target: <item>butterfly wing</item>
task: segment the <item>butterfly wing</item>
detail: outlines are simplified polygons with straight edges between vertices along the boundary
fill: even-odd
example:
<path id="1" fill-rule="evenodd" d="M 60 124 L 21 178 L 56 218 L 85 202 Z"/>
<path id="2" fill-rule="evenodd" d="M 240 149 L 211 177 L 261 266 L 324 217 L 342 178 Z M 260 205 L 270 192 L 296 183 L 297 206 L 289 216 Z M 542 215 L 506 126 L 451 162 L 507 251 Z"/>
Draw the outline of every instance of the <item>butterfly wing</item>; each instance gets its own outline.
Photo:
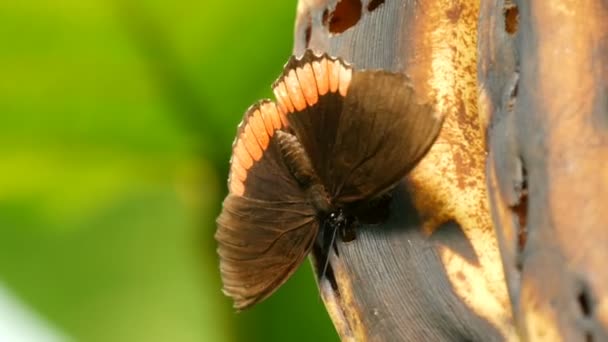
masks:
<path id="1" fill-rule="evenodd" d="M 313 245 L 318 229 L 318 224 L 314 217 L 314 212 L 309 204 L 304 202 L 278 202 L 262 201 L 229 194 L 223 204 L 223 210 L 217 221 L 218 227 L 216 238 L 219 244 L 220 267 L 224 292 L 233 298 L 235 308 L 241 310 L 267 298 L 291 276 L 307 255 Z"/>
<path id="2" fill-rule="evenodd" d="M 350 68 L 341 61 L 326 55 L 316 56 L 308 49 L 301 58 L 292 57 L 285 66 L 282 76 L 273 85 L 273 89 L 280 111 L 285 113 L 291 129 L 295 134 L 307 153 L 318 176 L 326 187 L 331 183 L 329 172 L 333 157 L 333 150 L 343 108 L 344 98 L 348 77 L 352 72 Z M 342 74 L 343 81 L 340 85 L 340 74 Z"/>
<path id="3" fill-rule="evenodd" d="M 433 105 L 420 103 L 405 75 L 391 73 L 384 71 L 364 71 L 354 73 L 345 99 L 332 154 L 335 156 L 329 166 L 328 173 L 332 184 L 329 190 L 340 202 L 352 202 L 375 196 L 389 189 L 404 177 L 420 160 L 428 151 L 438 136 L 444 119 L 434 113 Z"/>
<path id="4" fill-rule="evenodd" d="M 308 202 L 305 195 L 285 165 L 276 138 L 276 130 L 286 130 L 287 122 L 273 102 L 264 101 L 248 109 L 238 130 L 233 149 L 229 179 L 229 193 L 224 201 L 222 211 L 217 220 L 217 229 L 215 237 L 218 242 L 218 250 L 224 293 L 233 298 L 235 308 L 244 309 L 266 298 L 288 279 L 301 263 L 310 250 L 318 231 L 314 208 Z"/>
<path id="5" fill-rule="evenodd" d="M 379 195 L 397 183 L 427 152 L 439 134 L 443 118 L 434 113 L 432 104 L 420 102 L 405 75 L 378 70 L 368 70 L 356 71 L 342 61 L 325 55 L 317 56 L 308 50 L 301 58 L 292 58 L 288 63 L 283 74 L 273 85 L 278 105 L 285 114 L 290 126 L 306 150 L 318 175 L 336 203 L 350 203 Z"/>

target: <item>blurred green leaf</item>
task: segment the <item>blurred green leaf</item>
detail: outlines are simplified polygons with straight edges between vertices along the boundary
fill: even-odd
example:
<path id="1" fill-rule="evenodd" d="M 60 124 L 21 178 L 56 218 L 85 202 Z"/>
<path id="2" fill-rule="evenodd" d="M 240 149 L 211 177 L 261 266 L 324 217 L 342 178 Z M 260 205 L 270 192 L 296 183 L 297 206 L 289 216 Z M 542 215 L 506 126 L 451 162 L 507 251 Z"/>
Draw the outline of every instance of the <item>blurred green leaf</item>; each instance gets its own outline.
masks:
<path id="1" fill-rule="evenodd" d="M 239 2 L 132 0 L 47 1 L 0 1 L 0 184 L 0 281 L 68 335 L 84 341 L 279 341 L 333 340 L 337 338 L 317 293 L 309 265 L 304 265 L 277 294 L 257 307 L 238 315 L 232 312 L 230 300 L 222 295 L 214 243 L 215 219 L 226 191 L 225 181 L 232 139 L 245 109 L 256 100 L 270 96 L 270 86 L 290 54 L 296 1 Z"/>

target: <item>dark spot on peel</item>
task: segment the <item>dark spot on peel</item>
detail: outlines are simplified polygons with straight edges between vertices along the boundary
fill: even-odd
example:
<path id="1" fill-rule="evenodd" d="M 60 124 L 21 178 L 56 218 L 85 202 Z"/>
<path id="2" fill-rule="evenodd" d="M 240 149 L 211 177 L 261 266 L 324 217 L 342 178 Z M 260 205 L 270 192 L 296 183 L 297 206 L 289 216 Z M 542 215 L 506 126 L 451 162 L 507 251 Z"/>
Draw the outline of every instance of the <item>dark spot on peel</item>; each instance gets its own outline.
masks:
<path id="1" fill-rule="evenodd" d="M 527 222 L 528 206 L 528 194 L 527 173 L 522 161 L 522 180 L 521 185 L 516 188 L 515 192 L 520 194 L 518 202 L 514 205 L 511 208 L 517 219 L 517 259 L 516 266 L 519 271 L 521 271 L 523 266 L 522 254 L 526 246 L 528 238 Z"/>
<path id="2" fill-rule="evenodd" d="M 516 33 L 518 29 L 518 23 L 519 15 L 517 6 L 509 1 L 507 1 L 503 10 L 503 13 L 505 25 L 505 31 L 511 35 Z"/>
<path id="3" fill-rule="evenodd" d="M 311 37 L 311 32 L 312 28 L 309 24 L 305 30 L 305 47 L 308 48 L 309 46 L 310 41 Z"/>
<path id="4" fill-rule="evenodd" d="M 517 97 L 518 93 L 518 84 L 519 84 L 517 81 L 516 83 L 512 90 L 511 94 L 511 98 L 513 98 Z"/>
<path id="5" fill-rule="evenodd" d="M 306 27 L 304 30 L 304 42 L 305 48 L 308 48 L 309 46 L 312 34 L 312 20 L 310 14 L 308 14 L 306 18 Z"/>
<path id="6" fill-rule="evenodd" d="M 516 73 L 513 76 L 514 80 L 512 84 L 506 106 L 506 109 L 508 113 L 513 113 L 518 94 L 519 79 L 519 75 L 520 74 Z"/>
<path id="7" fill-rule="evenodd" d="M 469 165 L 462 156 L 461 153 L 462 152 L 458 152 L 453 154 L 453 159 L 455 167 L 459 174 L 463 175 L 467 174 L 470 167 Z M 466 189 L 466 185 L 464 177 L 460 176 L 462 177 L 457 177 L 457 185 L 459 189 L 464 190 Z"/>
<path id="8" fill-rule="evenodd" d="M 576 300 L 582 316 L 584 320 L 588 320 L 592 319 L 594 315 L 595 305 L 593 298 L 588 285 L 583 281 L 582 281 L 579 287 L 576 296 Z M 591 327 L 584 323 L 584 332 L 585 340 L 590 342 L 595 340 L 593 336 L 593 332 Z"/>
<path id="9" fill-rule="evenodd" d="M 458 3 L 451 8 L 447 10 L 446 11 L 446 15 L 450 21 L 452 23 L 456 23 L 459 19 L 463 10 L 463 8 L 462 4 Z"/>
<path id="10" fill-rule="evenodd" d="M 527 194 L 521 198 L 520 203 L 513 208 L 514 212 L 516 213 L 518 221 L 518 247 L 520 252 L 523 251 L 527 241 L 527 210 L 528 198 Z"/>
<path id="11" fill-rule="evenodd" d="M 322 16 L 322 23 L 327 27 L 328 22 L 329 18 L 329 10 L 327 8 L 323 11 Z"/>
<path id="12" fill-rule="evenodd" d="M 384 4 L 384 0 L 371 0 L 368 5 L 367 8 L 368 11 L 371 12 L 372 12 L 377 9 L 380 5 Z"/>
<path id="13" fill-rule="evenodd" d="M 340 0 L 337 4 L 333 12 L 329 13 L 327 9 L 323 12 L 323 23 L 328 29 L 330 33 L 335 34 L 341 33 L 353 26 L 360 20 L 362 12 L 362 5 L 360 0 Z"/>
<path id="14" fill-rule="evenodd" d="M 587 318 L 591 317 L 593 314 L 593 304 L 589 289 L 587 285 L 583 283 L 578 293 L 577 298 L 579 306 L 583 315 Z"/>

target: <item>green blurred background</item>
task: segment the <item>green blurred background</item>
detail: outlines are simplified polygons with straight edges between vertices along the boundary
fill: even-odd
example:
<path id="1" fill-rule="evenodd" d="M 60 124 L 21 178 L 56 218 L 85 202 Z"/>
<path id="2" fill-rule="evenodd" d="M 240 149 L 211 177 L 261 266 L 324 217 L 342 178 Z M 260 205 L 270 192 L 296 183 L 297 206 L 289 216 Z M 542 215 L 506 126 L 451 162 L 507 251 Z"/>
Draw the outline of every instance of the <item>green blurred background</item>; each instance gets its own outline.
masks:
<path id="1" fill-rule="evenodd" d="M 270 86 L 291 52 L 296 1 L 122 0 L 0 0 L 0 291 L 0 323 L 19 316 L 6 302 L 16 302 L 34 321 L 20 328 L 26 331 L 44 325 L 56 336 L 82 341 L 334 341 L 338 339 L 318 295 L 308 262 L 270 299 L 247 312 L 235 314 L 228 299 L 222 295 L 214 243 L 215 220 L 226 192 L 226 180 L 231 143 L 244 110 L 257 99 L 271 96 Z"/>

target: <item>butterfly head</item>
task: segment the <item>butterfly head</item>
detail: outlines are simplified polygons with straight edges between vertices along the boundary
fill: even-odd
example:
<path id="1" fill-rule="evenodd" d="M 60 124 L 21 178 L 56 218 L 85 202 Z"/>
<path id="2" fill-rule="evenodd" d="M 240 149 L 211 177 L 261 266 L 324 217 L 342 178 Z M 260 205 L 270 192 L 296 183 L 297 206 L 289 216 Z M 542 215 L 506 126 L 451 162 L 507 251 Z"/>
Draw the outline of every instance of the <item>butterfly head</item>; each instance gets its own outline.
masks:
<path id="1" fill-rule="evenodd" d="M 347 214 L 343 209 L 339 208 L 330 213 L 327 218 L 328 225 L 334 230 L 339 231 L 342 241 L 347 242 L 351 241 L 355 239 L 354 232 L 354 224 L 355 218 L 351 215 Z"/>

